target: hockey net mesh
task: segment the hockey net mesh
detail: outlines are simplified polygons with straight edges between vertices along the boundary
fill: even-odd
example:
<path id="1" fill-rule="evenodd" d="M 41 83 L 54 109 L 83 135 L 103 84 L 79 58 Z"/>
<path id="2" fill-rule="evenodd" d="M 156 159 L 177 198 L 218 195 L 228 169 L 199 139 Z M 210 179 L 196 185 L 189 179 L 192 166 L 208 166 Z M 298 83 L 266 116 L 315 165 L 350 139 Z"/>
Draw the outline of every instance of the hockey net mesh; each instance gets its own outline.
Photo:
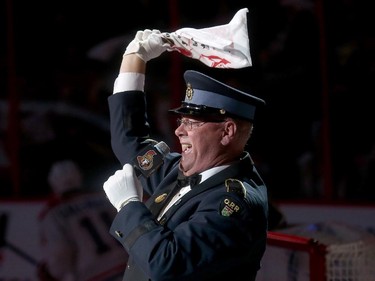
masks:
<path id="1" fill-rule="evenodd" d="M 278 232 L 314 239 L 326 246 L 326 265 L 325 280 L 330 281 L 375 281 L 375 235 L 367 230 L 360 227 L 354 226 L 339 222 L 323 222 L 318 223 L 298 225 L 278 230 Z M 279 256 L 276 263 L 281 263 L 285 260 L 285 264 L 281 267 L 286 268 L 284 275 L 282 271 L 276 275 L 279 276 L 275 279 L 269 277 L 263 280 L 276 280 L 311 281 L 309 270 L 309 258 L 307 253 L 288 249 L 276 249 L 272 247 L 270 254 L 274 257 Z M 281 275 L 285 277 L 280 279 Z"/>
<path id="2" fill-rule="evenodd" d="M 326 276 L 329 281 L 343 280 L 352 281 L 375 281 L 375 239 L 366 239 L 355 242 L 344 244 L 332 244 L 327 247 L 326 262 Z"/>

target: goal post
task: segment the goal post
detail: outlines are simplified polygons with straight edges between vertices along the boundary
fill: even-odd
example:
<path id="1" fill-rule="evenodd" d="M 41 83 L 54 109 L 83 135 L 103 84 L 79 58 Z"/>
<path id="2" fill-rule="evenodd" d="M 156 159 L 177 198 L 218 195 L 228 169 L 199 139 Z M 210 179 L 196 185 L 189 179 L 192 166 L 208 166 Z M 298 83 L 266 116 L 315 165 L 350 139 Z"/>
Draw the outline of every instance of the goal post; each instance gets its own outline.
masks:
<path id="1" fill-rule="evenodd" d="M 274 231 L 269 231 L 267 235 L 267 245 L 274 246 L 284 248 L 291 250 L 298 251 L 307 252 L 309 259 L 309 263 L 310 281 L 326 281 L 326 258 L 325 260 L 326 252 L 326 246 L 315 239 L 311 238 L 308 238 L 296 235 L 283 233 Z"/>

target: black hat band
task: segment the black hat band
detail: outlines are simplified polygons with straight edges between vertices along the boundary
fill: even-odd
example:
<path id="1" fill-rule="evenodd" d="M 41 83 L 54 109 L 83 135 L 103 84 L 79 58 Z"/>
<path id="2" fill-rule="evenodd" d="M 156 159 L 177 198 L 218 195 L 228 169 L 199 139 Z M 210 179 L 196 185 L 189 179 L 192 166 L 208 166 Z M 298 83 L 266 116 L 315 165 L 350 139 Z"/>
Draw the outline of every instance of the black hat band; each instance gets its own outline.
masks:
<path id="1" fill-rule="evenodd" d="M 255 111 L 256 107 L 254 105 L 238 101 L 230 97 L 223 95 L 219 95 L 213 92 L 196 89 L 194 89 L 194 94 L 189 96 L 185 96 L 185 102 L 194 104 L 199 105 L 203 105 L 214 108 L 219 109 L 224 109 L 228 113 L 247 119 L 254 120 Z"/>

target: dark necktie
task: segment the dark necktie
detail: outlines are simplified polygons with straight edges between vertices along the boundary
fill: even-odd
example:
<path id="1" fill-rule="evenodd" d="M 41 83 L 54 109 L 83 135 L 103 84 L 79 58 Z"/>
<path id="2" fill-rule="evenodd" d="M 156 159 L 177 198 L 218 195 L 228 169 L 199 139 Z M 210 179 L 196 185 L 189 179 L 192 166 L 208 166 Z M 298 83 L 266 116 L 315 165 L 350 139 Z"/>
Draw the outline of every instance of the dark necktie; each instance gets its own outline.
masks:
<path id="1" fill-rule="evenodd" d="M 182 172 L 179 172 L 177 180 L 179 188 L 180 187 L 184 187 L 190 185 L 191 189 L 192 188 L 200 183 L 201 179 L 201 175 L 197 174 L 194 174 L 190 176 L 184 176 Z"/>

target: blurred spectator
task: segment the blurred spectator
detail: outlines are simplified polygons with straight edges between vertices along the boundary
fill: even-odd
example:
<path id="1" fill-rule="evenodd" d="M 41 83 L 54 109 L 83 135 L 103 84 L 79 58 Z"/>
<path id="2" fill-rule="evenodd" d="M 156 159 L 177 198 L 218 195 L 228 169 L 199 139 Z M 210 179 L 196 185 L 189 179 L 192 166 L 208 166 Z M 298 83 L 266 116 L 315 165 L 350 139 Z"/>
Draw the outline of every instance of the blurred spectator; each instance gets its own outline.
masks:
<path id="1" fill-rule="evenodd" d="M 115 210 L 102 193 L 89 192 L 82 187 L 83 175 L 79 166 L 73 160 L 64 160 L 53 163 L 48 176 L 48 182 L 53 192 L 50 200 L 40 215 L 40 238 L 42 253 L 42 259 L 38 271 L 38 275 L 42 281 L 54 280 L 65 281 L 83 281 L 87 280 L 104 281 L 112 281 L 121 280 L 126 265 L 127 255 L 119 243 L 109 235 L 110 224 L 115 214 Z"/>
<path id="2" fill-rule="evenodd" d="M 316 199 L 317 198 L 321 198 L 324 196 L 323 183 L 323 179 L 324 177 L 322 173 L 323 172 L 322 163 L 322 147 L 321 138 L 322 140 L 321 123 L 317 122 L 312 125 L 311 134 L 311 140 L 305 152 L 302 153 L 298 159 L 298 165 L 300 177 L 300 193 L 303 197 Z"/>
<path id="3" fill-rule="evenodd" d="M 282 199 L 302 198 L 306 193 L 300 183 L 304 181 L 305 174 L 301 174 L 299 160 L 305 153 L 311 149 L 311 143 L 315 141 L 311 137 L 312 126 L 321 120 L 321 97 L 319 63 L 319 32 L 318 25 L 314 11 L 314 2 L 309 0 L 279 0 L 276 6 L 277 10 L 276 24 L 272 25 L 272 30 L 268 31 L 271 35 L 259 53 L 259 62 L 262 67 L 263 78 L 261 87 L 267 101 L 267 124 L 263 124 L 262 128 L 271 128 L 267 131 L 269 143 L 265 146 L 271 148 L 265 151 L 264 160 L 270 167 L 270 176 L 271 180 L 268 185 L 275 198 Z M 280 183 L 287 182 L 281 188 Z"/>
<path id="4" fill-rule="evenodd" d="M 331 35 L 329 39 L 332 47 L 332 54 L 333 60 L 330 65 L 332 90 L 330 100 L 332 164 L 335 196 L 341 199 L 358 199 L 370 202 L 374 197 L 374 189 L 370 179 L 373 162 L 373 145 L 375 141 L 375 135 L 374 130 L 369 130 L 357 124 L 364 124 L 369 127 L 374 127 L 375 114 L 372 100 L 375 89 L 373 81 L 375 76 L 375 36 L 374 29 L 375 19 L 372 15 L 371 3 L 349 0 L 351 1 L 326 1 L 326 11 L 331 14 L 335 12 L 335 17 L 327 17 L 327 30 Z"/>

